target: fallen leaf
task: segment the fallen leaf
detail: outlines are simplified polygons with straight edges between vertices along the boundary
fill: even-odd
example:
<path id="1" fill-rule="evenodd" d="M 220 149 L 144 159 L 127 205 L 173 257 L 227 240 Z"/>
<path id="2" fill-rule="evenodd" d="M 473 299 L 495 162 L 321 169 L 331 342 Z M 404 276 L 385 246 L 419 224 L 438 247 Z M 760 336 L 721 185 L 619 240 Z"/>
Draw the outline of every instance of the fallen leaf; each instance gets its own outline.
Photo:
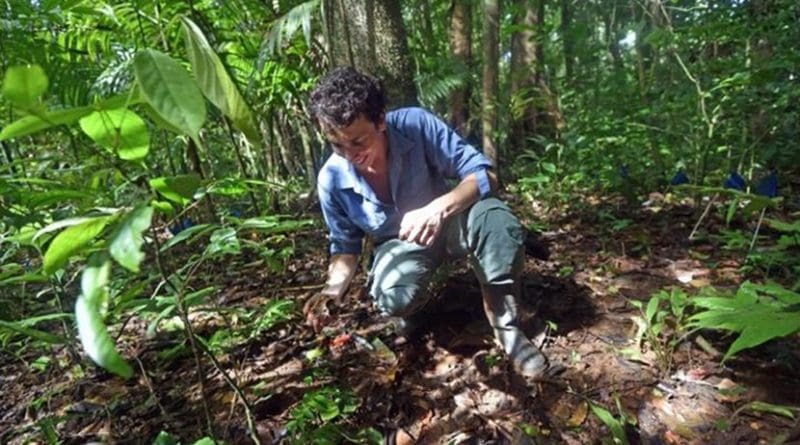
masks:
<path id="1" fill-rule="evenodd" d="M 569 418 L 566 423 L 570 427 L 575 428 L 581 425 L 585 420 L 588 414 L 588 403 L 584 400 L 582 400 L 575 409 L 572 414 Z"/>

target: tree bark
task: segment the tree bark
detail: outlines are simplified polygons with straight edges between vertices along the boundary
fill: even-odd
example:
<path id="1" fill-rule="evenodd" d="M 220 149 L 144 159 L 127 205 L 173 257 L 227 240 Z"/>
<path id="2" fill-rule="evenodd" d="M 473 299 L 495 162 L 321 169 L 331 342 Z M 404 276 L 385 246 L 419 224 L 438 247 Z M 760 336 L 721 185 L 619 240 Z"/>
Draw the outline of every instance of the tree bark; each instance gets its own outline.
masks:
<path id="1" fill-rule="evenodd" d="M 574 79 L 574 61 L 575 55 L 573 38 L 569 31 L 569 28 L 571 24 L 571 9 L 570 0 L 561 0 L 560 6 L 561 10 L 561 15 L 560 32 L 562 40 L 565 72 L 567 83 L 571 83 Z"/>
<path id="2" fill-rule="evenodd" d="M 537 114 L 535 102 L 535 87 L 537 80 L 537 61 L 538 45 L 535 38 L 535 34 L 538 30 L 538 20 L 537 11 L 531 1 L 524 0 L 515 0 L 515 16 L 513 21 L 516 29 L 511 39 L 510 93 L 512 102 L 511 107 L 511 135 L 508 146 L 513 153 L 519 153 L 526 147 L 526 137 L 536 133 L 537 127 Z"/>
<path id="3" fill-rule="evenodd" d="M 496 128 L 499 60 L 499 20 L 500 0 L 484 0 L 483 4 L 484 14 L 483 32 L 484 36 L 484 57 L 482 99 L 482 140 L 484 152 L 494 165 L 499 177 L 501 172 L 497 147 L 494 138 Z"/>
<path id="4" fill-rule="evenodd" d="M 472 30 L 471 9 L 471 0 L 452 0 L 451 7 L 449 37 L 450 49 L 455 59 L 462 65 L 467 73 L 471 64 L 472 54 L 471 47 L 472 43 L 471 34 Z M 469 135 L 469 105 L 471 93 L 471 88 L 469 84 L 469 78 L 466 78 L 464 86 L 455 89 L 450 95 L 450 122 L 459 134 L 465 137 Z"/>
<path id="5" fill-rule="evenodd" d="M 325 0 L 328 41 L 330 45 L 331 61 L 334 66 L 351 65 L 378 77 L 383 81 L 387 92 L 391 107 L 416 105 L 418 101 L 413 75 L 415 71 L 407 44 L 405 28 L 403 26 L 400 3 L 393 0 Z"/>

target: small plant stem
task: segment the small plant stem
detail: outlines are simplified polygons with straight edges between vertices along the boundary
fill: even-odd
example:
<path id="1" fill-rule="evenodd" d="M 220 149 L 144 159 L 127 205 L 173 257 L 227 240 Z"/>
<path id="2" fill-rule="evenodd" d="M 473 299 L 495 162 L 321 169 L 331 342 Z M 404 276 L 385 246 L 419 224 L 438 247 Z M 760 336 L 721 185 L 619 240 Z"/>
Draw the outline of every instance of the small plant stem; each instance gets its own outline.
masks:
<path id="1" fill-rule="evenodd" d="M 748 256 L 749 256 L 753 249 L 759 233 L 761 225 L 763 221 L 765 215 L 766 209 L 766 207 L 761 210 L 761 211 L 753 237 L 749 246 L 748 252 Z"/>
<path id="2" fill-rule="evenodd" d="M 154 389 L 151 381 L 147 374 L 142 362 L 138 357 L 134 357 L 141 371 L 143 379 L 160 411 L 165 420 L 171 419 L 164 407 L 161 403 L 160 399 Z"/>
<path id="3" fill-rule="evenodd" d="M 207 355 L 219 373 L 241 401 L 245 411 L 246 419 L 251 438 L 256 445 L 261 445 L 260 439 L 258 438 L 253 411 L 243 391 L 238 385 L 225 371 L 222 366 L 211 351 L 206 346 L 202 341 L 198 341 L 197 343 L 205 354 Z"/>
<path id="4" fill-rule="evenodd" d="M 236 156 L 238 166 L 243 177 L 248 177 L 247 167 L 244 158 L 240 152 L 240 144 L 237 143 L 232 127 L 228 118 L 223 116 L 223 121 L 232 144 L 234 148 L 234 152 Z M 255 213 L 259 214 L 260 212 L 257 200 L 252 190 L 248 190 L 248 194 Z"/>
<path id="5" fill-rule="evenodd" d="M 707 215 L 712 205 L 716 200 L 719 194 L 715 194 L 710 200 L 700 217 L 694 226 L 692 231 L 689 236 L 689 240 L 693 240 L 696 233 L 700 225 Z"/>
<path id="6" fill-rule="evenodd" d="M 66 346 L 69 353 L 72 358 L 77 364 L 81 364 L 81 357 L 75 347 L 74 343 L 70 334 L 70 330 L 64 318 L 61 318 L 60 322 L 66 342 Z M 73 312 L 66 309 L 62 299 L 63 289 L 60 282 L 56 280 L 51 280 L 51 284 L 58 306 L 62 312 Z"/>
<path id="7" fill-rule="evenodd" d="M 207 435 L 213 436 L 212 420 L 209 406 L 205 395 L 206 391 L 206 382 L 200 358 L 200 354 L 186 309 L 183 297 L 183 288 L 178 289 L 169 279 L 169 276 L 163 266 L 160 254 L 160 243 L 152 225 L 150 229 L 155 246 L 155 255 L 157 268 L 168 285 L 174 289 L 176 297 L 176 306 L 194 356 L 200 387 L 202 404 L 206 422 Z"/>

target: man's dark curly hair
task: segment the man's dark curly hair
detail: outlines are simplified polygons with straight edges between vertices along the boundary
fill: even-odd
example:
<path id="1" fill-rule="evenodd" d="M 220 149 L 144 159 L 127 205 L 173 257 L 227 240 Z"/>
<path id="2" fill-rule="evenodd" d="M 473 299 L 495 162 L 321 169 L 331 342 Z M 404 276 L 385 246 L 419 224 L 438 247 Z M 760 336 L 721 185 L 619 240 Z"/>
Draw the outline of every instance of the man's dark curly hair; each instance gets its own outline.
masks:
<path id="1" fill-rule="evenodd" d="M 311 93 L 310 100 L 310 108 L 313 119 L 316 125 L 329 126 L 336 128 L 344 128 L 350 125 L 362 114 L 374 123 L 378 123 L 384 115 L 387 100 L 383 86 L 379 80 L 348 66 L 337 68 L 322 78 Z"/>

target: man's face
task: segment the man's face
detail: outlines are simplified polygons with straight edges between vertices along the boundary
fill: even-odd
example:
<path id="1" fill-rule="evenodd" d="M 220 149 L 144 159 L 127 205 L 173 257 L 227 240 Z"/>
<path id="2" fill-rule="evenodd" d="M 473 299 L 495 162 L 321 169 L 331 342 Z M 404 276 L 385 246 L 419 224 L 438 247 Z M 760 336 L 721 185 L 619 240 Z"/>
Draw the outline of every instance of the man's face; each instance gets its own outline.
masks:
<path id="1" fill-rule="evenodd" d="M 366 170 L 371 167 L 375 167 L 374 163 L 379 156 L 385 153 L 387 146 L 385 118 L 381 117 L 378 123 L 373 122 L 363 115 L 360 116 L 347 127 L 339 129 L 323 125 L 322 129 L 326 139 L 330 142 L 335 153 L 345 158 L 359 170 Z"/>

